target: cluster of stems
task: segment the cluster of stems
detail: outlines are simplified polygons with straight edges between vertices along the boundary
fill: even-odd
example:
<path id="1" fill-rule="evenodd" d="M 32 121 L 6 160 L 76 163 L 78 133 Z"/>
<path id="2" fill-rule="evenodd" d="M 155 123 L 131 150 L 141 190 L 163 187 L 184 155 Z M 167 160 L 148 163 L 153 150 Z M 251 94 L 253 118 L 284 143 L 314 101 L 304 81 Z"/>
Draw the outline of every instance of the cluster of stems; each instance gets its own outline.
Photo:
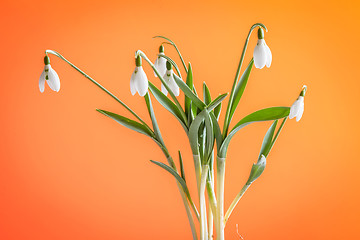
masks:
<path id="1" fill-rule="evenodd" d="M 62 59 L 118 102 L 137 119 L 133 120 L 108 111 L 96 109 L 101 113 L 113 119 L 124 126 L 150 137 L 161 149 L 164 154 L 168 164 L 155 161 L 151 161 L 164 169 L 174 176 L 187 214 L 194 240 L 210 240 L 215 238 L 221 240 L 225 239 L 224 230 L 227 222 L 236 205 L 249 187 L 261 174 L 265 167 L 267 157 L 285 123 L 290 111 L 290 107 L 275 107 L 263 109 L 248 115 L 242 119 L 229 131 L 229 127 L 233 116 L 247 83 L 253 64 L 252 58 L 245 71 L 240 75 L 243 62 L 249 39 L 252 32 L 257 27 L 267 29 L 263 24 L 257 23 L 252 26 L 246 39 L 245 43 L 228 101 L 223 128 L 221 132 L 218 121 L 221 110 L 222 102 L 229 94 L 223 94 L 212 100 L 210 92 L 204 82 L 203 89 L 203 99 L 199 98 L 193 82 L 191 63 L 187 66 L 175 43 L 169 39 L 161 36 L 156 37 L 164 39 L 176 49 L 186 74 L 186 79 L 182 78 L 181 72 L 174 60 L 163 54 L 158 56 L 165 58 L 175 69 L 177 73 L 174 77 L 178 85 L 185 95 L 185 103 L 181 105 L 158 70 L 143 52 L 139 50 L 136 53 L 136 58 L 142 58 L 151 66 L 155 73 L 169 93 L 170 97 L 165 96 L 153 83 L 149 82 L 149 90 L 144 97 L 152 125 L 151 127 L 123 102 L 88 75 L 58 53 L 52 50 L 46 50 L 46 54 L 52 54 Z M 249 178 L 226 211 L 224 204 L 224 190 L 227 149 L 231 139 L 237 131 L 248 124 L 263 121 L 274 121 L 265 136 L 257 162 L 252 167 Z M 190 194 L 184 172 L 184 166 L 180 151 L 178 156 L 180 164 L 178 169 L 163 140 L 151 102 L 150 93 L 170 112 L 177 118 L 188 136 L 193 158 L 199 202 L 195 204 Z M 283 119 L 282 123 L 275 133 L 277 121 Z"/>

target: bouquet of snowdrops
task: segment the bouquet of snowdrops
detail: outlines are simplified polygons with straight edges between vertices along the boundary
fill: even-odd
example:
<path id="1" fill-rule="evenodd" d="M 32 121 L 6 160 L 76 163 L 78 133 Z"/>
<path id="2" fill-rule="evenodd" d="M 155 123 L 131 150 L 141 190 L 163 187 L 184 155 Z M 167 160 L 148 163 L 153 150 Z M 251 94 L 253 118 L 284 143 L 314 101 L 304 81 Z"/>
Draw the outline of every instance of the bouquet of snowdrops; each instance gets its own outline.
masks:
<path id="1" fill-rule="evenodd" d="M 208 240 L 212 239 L 223 240 L 226 223 L 238 202 L 249 187 L 264 171 L 266 164 L 266 160 L 287 119 L 296 117 L 296 122 L 301 119 L 304 109 L 304 98 L 306 91 L 306 86 L 303 87 L 298 97 L 291 107 L 270 107 L 253 112 L 237 122 L 233 128 L 229 130 L 229 126 L 246 86 L 253 66 L 260 69 L 265 66 L 270 67 L 272 59 L 272 54 L 264 39 L 264 29 L 268 31 L 263 24 L 257 23 L 252 26 L 246 39 L 227 105 L 222 130 L 218 121 L 222 106 L 222 102 L 228 94 L 222 94 L 213 100 L 206 84 L 203 84 L 203 99 L 200 98 L 194 86 L 191 64 L 186 65 L 182 55 L 174 42 L 164 36 L 155 36 L 163 39 L 175 48 L 187 75 L 183 77 L 176 62 L 165 54 L 163 44 L 159 49 L 159 53 L 154 65 L 144 53 L 138 49 L 135 55 L 135 62 L 136 66 L 130 80 L 130 90 L 133 95 L 137 93 L 144 98 L 151 121 L 151 126 L 144 121 L 122 101 L 60 54 L 52 50 L 46 50 L 44 59 L 45 67 L 40 77 L 39 84 L 40 91 L 44 92 L 45 81 L 53 91 L 60 91 L 60 81 L 57 74 L 50 65 L 49 53 L 62 59 L 114 99 L 133 115 L 133 120 L 109 111 L 97 109 L 97 111 L 114 120 L 124 126 L 147 136 L 153 140 L 160 147 L 166 158 L 167 164 L 155 161 L 150 161 L 170 173 L 174 177 L 184 205 L 191 228 L 193 239 Z M 241 129 L 249 124 L 263 121 L 273 121 L 264 137 L 260 152 L 250 171 L 248 179 L 243 186 L 227 210 L 224 210 L 224 186 L 226 161 L 228 146 L 233 136 Z M 199 203 L 195 203 L 192 199 L 184 173 L 183 160 L 180 151 L 178 155 L 179 165 L 178 169 L 163 140 L 153 109 L 151 101 L 151 95 L 167 110 L 177 119 L 188 136 L 193 157 Z M 253 53 L 253 57 L 242 74 L 240 74 L 250 35 L 258 27 L 258 41 Z M 149 81 L 142 67 L 142 58 L 150 65 L 161 82 L 161 90 Z M 185 95 L 185 100 L 183 106 L 176 97 L 180 95 L 180 89 Z M 276 126 L 281 119 L 280 127 Z M 200 225 L 196 229 L 196 224 Z"/>

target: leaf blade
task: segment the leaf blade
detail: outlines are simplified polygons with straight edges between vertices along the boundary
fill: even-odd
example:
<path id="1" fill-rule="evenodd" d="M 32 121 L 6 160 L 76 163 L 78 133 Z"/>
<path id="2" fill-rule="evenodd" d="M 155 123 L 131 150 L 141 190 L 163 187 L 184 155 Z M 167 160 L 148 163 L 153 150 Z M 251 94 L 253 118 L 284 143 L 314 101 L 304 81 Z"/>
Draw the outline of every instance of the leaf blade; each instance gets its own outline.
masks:
<path id="1" fill-rule="evenodd" d="M 155 137 L 155 134 L 147 128 L 142 124 L 133 120 L 127 118 L 122 116 L 105 110 L 97 109 L 96 108 L 97 111 L 106 116 L 114 120 L 124 126 L 130 129 L 138 132 L 153 138 Z"/>

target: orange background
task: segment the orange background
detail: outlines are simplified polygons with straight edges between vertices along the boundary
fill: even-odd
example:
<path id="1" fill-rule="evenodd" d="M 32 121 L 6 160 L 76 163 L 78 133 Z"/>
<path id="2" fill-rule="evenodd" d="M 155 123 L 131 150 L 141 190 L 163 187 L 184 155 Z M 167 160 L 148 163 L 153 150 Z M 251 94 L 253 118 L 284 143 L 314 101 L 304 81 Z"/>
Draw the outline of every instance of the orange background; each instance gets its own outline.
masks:
<path id="1" fill-rule="evenodd" d="M 151 38 L 156 35 L 168 36 L 177 43 L 186 61 L 191 61 L 197 90 L 205 80 L 214 96 L 230 90 L 245 38 L 251 25 L 256 22 L 263 22 L 270 29 L 265 38 L 273 54 L 273 63 L 270 69 L 254 69 L 245 93 L 234 118 L 233 124 L 247 114 L 264 107 L 292 104 L 304 83 L 308 85 L 303 119 L 298 123 L 293 120 L 288 121 L 268 159 L 267 168 L 259 180 L 254 183 L 237 207 L 229 221 L 226 230 L 226 239 L 237 239 L 235 224 L 239 224 L 239 231 L 246 240 L 271 239 L 360 239 L 359 228 L 360 201 L 359 186 L 359 88 L 359 3 L 355 1 L 177 1 L 2 1 L 0 10 L 1 26 L 1 76 L 0 99 L 1 104 L 0 173 L 0 240 L 78 239 L 191 239 L 191 233 L 175 182 L 171 176 L 149 162 L 150 159 L 166 162 L 162 153 L 152 141 L 119 125 L 94 110 L 100 108 L 131 117 L 122 107 L 58 58 L 51 56 L 51 62 L 62 80 L 60 93 L 53 92 L 47 87 L 42 95 L 38 89 L 38 79 L 43 68 L 44 49 L 52 49 L 58 51 L 110 90 L 148 121 L 144 99 L 130 94 L 129 80 L 134 67 L 134 52 L 140 48 L 154 61 L 161 40 Z M 232 140 L 228 154 L 225 195 L 227 208 L 248 176 L 251 165 L 255 161 L 269 123 L 249 125 Z M 186 137 L 178 122 L 156 102 L 154 106 L 166 143 L 174 157 L 180 148 L 185 156 L 186 173 L 190 181 L 194 180 L 193 165 Z M 251 38 L 244 65 L 250 60 L 257 39 L 255 33 Z M 181 65 L 175 51 L 168 45 L 164 51 Z M 150 81 L 159 86 L 148 65 L 144 64 Z M 193 184 L 190 191 L 197 200 Z"/>

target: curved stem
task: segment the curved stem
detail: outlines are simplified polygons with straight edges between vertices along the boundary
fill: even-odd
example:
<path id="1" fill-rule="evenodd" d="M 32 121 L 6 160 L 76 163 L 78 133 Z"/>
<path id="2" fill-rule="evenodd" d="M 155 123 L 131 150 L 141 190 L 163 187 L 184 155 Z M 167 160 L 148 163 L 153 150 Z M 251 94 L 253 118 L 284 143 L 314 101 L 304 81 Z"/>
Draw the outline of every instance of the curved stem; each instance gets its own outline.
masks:
<path id="1" fill-rule="evenodd" d="M 58 57 L 63 60 L 76 70 L 82 74 L 82 75 L 88 79 L 97 86 L 109 95 L 118 102 L 125 108 L 134 116 L 143 124 L 150 130 L 152 131 L 150 127 L 132 110 L 124 103 L 113 94 L 104 87 L 97 82 L 92 78 L 65 58 L 59 53 L 55 51 L 51 50 L 46 50 L 45 53 L 46 54 L 50 53 Z"/>
<path id="2" fill-rule="evenodd" d="M 225 215 L 224 221 L 224 225 L 225 227 L 226 223 L 230 216 L 232 212 L 241 198 L 249 187 L 250 187 L 251 184 L 245 184 L 238 194 L 237 195 L 231 204 L 227 211 Z"/>
<path id="3" fill-rule="evenodd" d="M 179 50 L 174 42 L 168 38 L 167 38 L 163 36 L 155 36 L 152 38 L 162 38 L 167 40 L 167 42 L 168 40 L 170 44 L 173 45 L 177 52 L 180 58 L 184 68 L 187 74 L 188 70 L 185 63 L 183 58 Z"/>
<path id="4" fill-rule="evenodd" d="M 231 120 L 229 117 L 230 112 L 233 100 L 234 91 L 237 84 L 238 79 L 240 75 L 240 72 L 244 58 L 245 54 L 248 44 L 249 39 L 253 30 L 257 27 L 263 27 L 267 32 L 267 30 L 266 26 L 260 23 L 255 23 L 250 29 L 244 45 L 241 57 L 239 63 L 236 73 L 235 78 L 233 83 L 229 100 L 227 107 L 224 123 L 223 132 L 223 136 L 224 138 L 227 136 L 228 130 Z"/>

